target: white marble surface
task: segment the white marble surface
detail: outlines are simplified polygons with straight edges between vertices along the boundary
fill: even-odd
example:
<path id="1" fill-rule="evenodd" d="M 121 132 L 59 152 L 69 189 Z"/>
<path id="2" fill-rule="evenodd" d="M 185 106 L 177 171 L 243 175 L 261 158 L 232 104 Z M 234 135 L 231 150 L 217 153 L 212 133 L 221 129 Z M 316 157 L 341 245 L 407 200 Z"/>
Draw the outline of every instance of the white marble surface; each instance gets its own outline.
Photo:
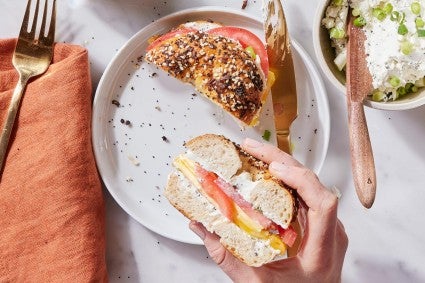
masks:
<path id="1" fill-rule="evenodd" d="M 389 112 L 366 109 L 367 116 L 377 170 L 378 190 L 376 201 L 372 209 L 366 211 L 357 200 L 351 178 L 345 99 L 325 78 L 331 112 L 331 137 L 328 154 L 320 176 L 325 185 L 338 187 L 343 193 L 338 214 L 345 225 L 350 241 L 343 272 L 343 282 L 425 282 L 425 246 L 423 242 L 425 206 L 425 183 L 424 179 L 425 157 L 425 107 L 401 112 Z M 107 262 L 111 282 L 228 282 L 229 280 L 209 258 L 203 247 L 179 243 L 162 237 L 148 230 L 129 217 L 105 191 L 107 214 Z M 118 49 L 137 31 L 155 19 L 184 8 L 208 5 L 220 5 L 240 9 L 242 0 L 191 1 L 185 0 L 148 1 L 138 0 L 67 0 L 58 2 L 57 40 L 83 45 L 89 49 L 94 87 L 98 83 L 103 71 Z M 286 0 L 284 4 L 292 36 L 301 43 L 315 61 L 311 35 L 313 19 L 318 0 L 303 1 Z M 0 0 L 0 38 L 14 37 L 18 34 L 26 0 Z M 246 12 L 258 14 L 261 0 L 249 1 Z"/>

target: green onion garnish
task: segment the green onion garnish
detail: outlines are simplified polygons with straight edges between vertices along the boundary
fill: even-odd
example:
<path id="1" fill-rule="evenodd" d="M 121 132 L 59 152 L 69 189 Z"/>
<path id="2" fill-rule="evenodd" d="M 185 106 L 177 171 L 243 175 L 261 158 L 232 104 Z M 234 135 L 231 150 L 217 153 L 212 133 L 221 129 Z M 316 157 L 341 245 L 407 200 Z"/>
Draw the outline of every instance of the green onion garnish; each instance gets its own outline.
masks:
<path id="1" fill-rule="evenodd" d="M 411 93 L 413 92 L 412 89 L 414 85 L 413 83 L 406 83 L 405 87 L 406 93 Z"/>
<path id="2" fill-rule="evenodd" d="M 256 58 L 256 54 L 254 48 L 251 46 L 249 46 L 245 48 L 245 51 L 250 55 L 252 59 L 255 59 Z"/>
<path id="3" fill-rule="evenodd" d="M 343 0 L 333 0 L 333 4 L 337 6 L 341 6 L 343 2 Z"/>
<path id="4" fill-rule="evenodd" d="M 419 37 L 425 37 L 425 29 L 419 29 L 417 30 L 418 36 Z"/>
<path id="5" fill-rule="evenodd" d="M 406 94 L 407 92 L 405 87 L 399 87 L 397 90 L 397 94 L 401 96 Z"/>
<path id="6" fill-rule="evenodd" d="M 335 27 L 330 30 L 330 37 L 336 39 L 340 39 L 344 38 L 345 34 L 345 31 L 342 29 L 340 29 Z"/>
<path id="7" fill-rule="evenodd" d="M 366 25 L 366 21 L 364 17 L 361 16 L 357 17 L 355 20 L 354 18 L 353 24 L 357 27 L 361 27 L 365 25 Z"/>
<path id="8" fill-rule="evenodd" d="M 356 17 L 360 15 L 360 10 L 356 8 L 352 9 L 352 14 L 355 18 Z"/>
<path id="9" fill-rule="evenodd" d="M 391 85 L 391 86 L 396 87 L 400 84 L 400 80 L 399 78 L 395 76 L 391 76 L 389 81 Z"/>
<path id="10" fill-rule="evenodd" d="M 390 16 L 390 19 L 393 21 L 395 21 L 399 23 L 403 23 L 405 19 L 405 13 L 403 12 L 393 11 Z"/>
<path id="11" fill-rule="evenodd" d="M 390 16 L 390 20 L 393 21 L 398 21 L 399 17 L 400 17 L 400 13 L 396 11 L 393 11 Z"/>
<path id="12" fill-rule="evenodd" d="M 401 41 L 400 48 L 401 52 L 405 55 L 410 55 L 408 54 L 412 53 L 414 46 L 413 48 L 413 44 L 407 41 L 403 41 L 402 43 Z"/>
<path id="13" fill-rule="evenodd" d="M 387 15 L 381 8 L 377 7 L 378 8 L 374 8 L 372 12 L 373 16 L 379 20 L 379 21 L 383 21 L 385 19 Z"/>
<path id="14" fill-rule="evenodd" d="M 384 92 L 377 90 L 373 92 L 372 96 L 372 100 L 377 102 L 382 101 L 385 97 L 386 96 Z"/>
<path id="15" fill-rule="evenodd" d="M 407 34 L 408 32 L 407 26 L 406 25 L 402 23 L 402 24 L 399 25 L 398 30 L 398 34 L 403 35 Z"/>
<path id="16" fill-rule="evenodd" d="M 413 2 L 411 5 L 411 10 L 413 14 L 418 15 L 420 14 L 421 10 L 421 6 L 419 2 Z"/>
<path id="17" fill-rule="evenodd" d="M 269 130 L 265 130 L 262 136 L 263 139 L 267 141 L 270 141 L 271 133 Z"/>
<path id="18" fill-rule="evenodd" d="M 400 18 L 398 20 L 399 23 L 403 23 L 405 20 L 406 16 L 407 15 L 403 12 L 400 13 Z"/>
<path id="19" fill-rule="evenodd" d="M 415 24 L 417 28 L 421 28 L 425 26 L 425 23 L 423 19 L 419 17 L 418 16 L 415 20 Z"/>
<path id="20" fill-rule="evenodd" d="M 387 14 L 391 14 L 391 13 L 393 10 L 393 5 L 390 3 L 386 3 L 383 8 L 383 11 Z"/>

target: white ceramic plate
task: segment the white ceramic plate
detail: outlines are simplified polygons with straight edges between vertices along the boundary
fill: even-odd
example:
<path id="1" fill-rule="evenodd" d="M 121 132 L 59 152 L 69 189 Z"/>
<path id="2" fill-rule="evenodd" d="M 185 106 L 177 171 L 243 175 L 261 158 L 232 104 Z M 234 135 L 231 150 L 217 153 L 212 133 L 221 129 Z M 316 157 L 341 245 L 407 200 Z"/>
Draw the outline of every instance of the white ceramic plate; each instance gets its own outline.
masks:
<path id="1" fill-rule="evenodd" d="M 210 19 L 227 25 L 240 26 L 248 29 L 263 38 L 261 22 L 237 11 L 214 7 L 205 7 L 181 11 L 163 18 L 145 27 L 130 39 L 120 50 L 107 68 L 98 86 L 94 102 L 93 121 L 93 145 L 99 171 L 105 185 L 111 194 L 123 209 L 147 228 L 166 237 L 187 243 L 200 244 L 201 240 L 188 229 L 188 222 L 178 211 L 174 209 L 162 195 L 168 174 L 172 169 L 172 158 L 184 150 L 183 142 L 195 136 L 206 133 L 221 133 L 239 144 L 245 136 L 260 140 L 265 129 L 270 130 L 274 138 L 273 112 L 270 99 L 267 103 L 260 119 L 260 127 L 242 130 L 232 118 L 200 95 L 196 94 L 190 85 L 184 84 L 145 62 L 140 62 L 140 56 L 144 54 L 148 38 L 155 34 L 162 33 L 179 24 L 190 20 Z M 299 103 L 299 116 L 293 125 L 292 136 L 295 157 L 316 172 L 320 170 L 327 151 L 330 125 L 327 98 L 323 84 L 313 63 L 307 54 L 297 42 L 293 41 Z"/>

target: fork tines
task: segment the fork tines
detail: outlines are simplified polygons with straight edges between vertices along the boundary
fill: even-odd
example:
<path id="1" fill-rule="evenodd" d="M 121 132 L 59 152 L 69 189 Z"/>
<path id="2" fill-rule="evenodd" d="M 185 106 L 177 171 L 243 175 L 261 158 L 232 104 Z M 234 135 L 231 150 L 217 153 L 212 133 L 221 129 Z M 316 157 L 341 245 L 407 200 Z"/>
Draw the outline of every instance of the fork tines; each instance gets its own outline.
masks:
<path id="1" fill-rule="evenodd" d="M 56 14 L 56 0 L 53 0 L 53 4 L 52 9 L 49 30 L 47 36 L 45 36 L 45 31 L 47 14 L 48 6 L 48 0 L 45 0 L 45 2 L 42 21 L 38 41 L 46 45 L 51 45 L 54 41 L 55 30 Z M 28 32 L 28 26 L 30 14 L 32 0 L 28 0 L 26 9 L 19 36 L 19 37 L 28 39 L 29 40 L 35 40 L 35 31 L 37 27 L 37 23 L 39 7 L 39 0 L 36 1 L 36 5 L 34 13 L 34 17 L 30 32 Z"/>

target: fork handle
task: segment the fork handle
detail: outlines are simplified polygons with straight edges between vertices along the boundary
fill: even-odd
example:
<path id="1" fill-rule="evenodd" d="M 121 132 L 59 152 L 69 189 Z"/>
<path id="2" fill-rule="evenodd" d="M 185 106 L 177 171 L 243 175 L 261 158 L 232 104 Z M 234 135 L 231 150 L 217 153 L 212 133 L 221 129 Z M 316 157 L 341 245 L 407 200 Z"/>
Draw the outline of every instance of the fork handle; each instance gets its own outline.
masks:
<path id="1" fill-rule="evenodd" d="M 20 106 L 20 102 L 29 78 L 29 76 L 25 74 L 21 74 L 18 82 L 13 93 L 10 104 L 8 110 L 7 117 L 4 124 L 0 139 L 0 169 L 2 169 L 3 165 L 7 152 L 9 140 L 13 129 L 15 119 Z"/>

